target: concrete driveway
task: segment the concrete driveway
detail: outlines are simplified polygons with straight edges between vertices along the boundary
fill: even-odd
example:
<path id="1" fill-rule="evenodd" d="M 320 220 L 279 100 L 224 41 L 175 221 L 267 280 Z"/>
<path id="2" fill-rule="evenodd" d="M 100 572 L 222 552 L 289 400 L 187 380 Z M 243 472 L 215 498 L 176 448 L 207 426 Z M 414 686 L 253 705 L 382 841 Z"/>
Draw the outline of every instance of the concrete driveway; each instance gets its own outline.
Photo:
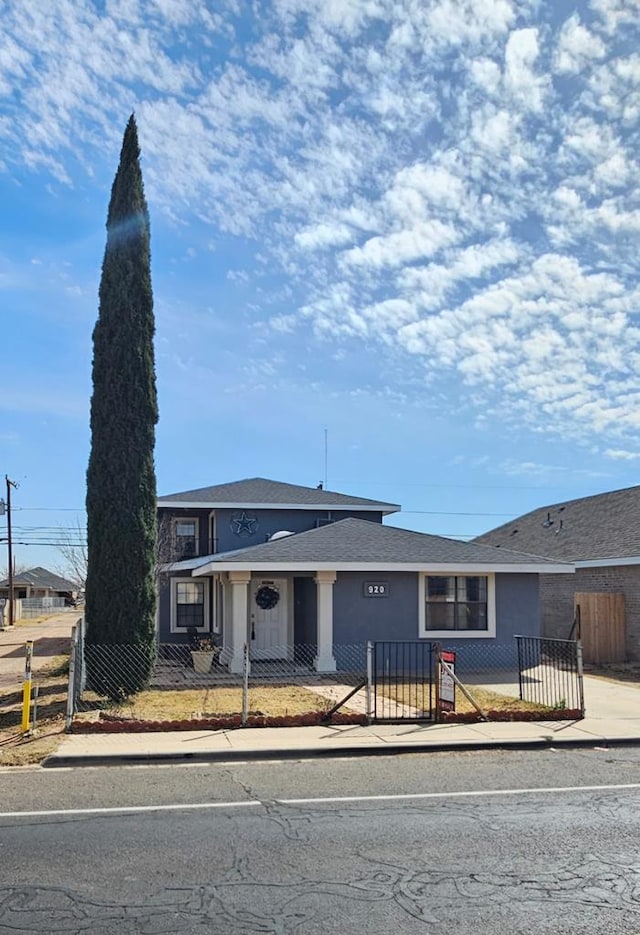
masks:
<path id="1" fill-rule="evenodd" d="M 628 682 L 616 682 L 605 679 L 587 675 L 584 679 L 585 711 L 590 718 L 615 718 L 621 720 L 640 717 L 640 684 Z"/>
<path id="2" fill-rule="evenodd" d="M 72 626 L 79 620 L 78 610 L 64 612 L 37 623 L 18 623 L 13 629 L 0 632 L 0 693 L 16 688 L 22 683 L 25 663 L 25 642 L 30 639 L 34 641 L 34 649 L 32 671 L 36 672 L 49 665 L 55 657 L 68 651 Z"/>
<path id="3" fill-rule="evenodd" d="M 614 681 L 585 674 L 584 680 L 585 712 L 590 719 L 615 719 L 638 718 L 640 714 L 640 683 Z M 519 685 L 517 672 L 509 672 L 493 677 L 487 674 L 479 675 L 461 676 L 462 680 L 472 689 L 473 685 L 502 694 L 519 697 Z"/>

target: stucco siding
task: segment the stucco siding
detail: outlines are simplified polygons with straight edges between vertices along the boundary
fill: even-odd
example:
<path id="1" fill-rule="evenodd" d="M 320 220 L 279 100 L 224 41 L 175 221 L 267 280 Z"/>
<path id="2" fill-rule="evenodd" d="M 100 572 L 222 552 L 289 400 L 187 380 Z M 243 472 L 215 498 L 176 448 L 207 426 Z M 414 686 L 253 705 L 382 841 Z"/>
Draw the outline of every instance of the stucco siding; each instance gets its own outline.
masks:
<path id="1" fill-rule="evenodd" d="M 347 645 L 363 643 L 369 640 L 404 640 L 417 638 L 418 575 L 411 572 L 400 572 L 387 574 L 359 572 L 339 572 L 334 587 L 334 643 Z M 388 583 L 389 592 L 387 597 L 365 597 L 363 588 L 366 581 Z"/>
<path id="2" fill-rule="evenodd" d="M 334 588 L 334 642 L 339 643 L 352 643 L 369 640 L 413 640 L 419 638 L 418 615 L 419 574 L 408 572 L 389 573 L 385 575 L 362 572 L 340 572 Z M 538 576 L 533 574 L 497 574 L 496 579 L 496 638 L 486 638 L 493 643 L 504 642 L 512 643 L 514 635 L 540 635 L 540 606 L 538 588 Z M 386 581 L 390 587 L 388 597 L 364 597 L 364 584 L 368 581 Z M 478 639 L 467 640 L 454 637 L 456 645 L 478 643 Z"/>
<path id="3" fill-rule="evenodd" d="M 412 572 L 390 572 L 386 574 L 362 572 L 338 572 L 333 592 L 334 628 L 333 636 L 334 646 L 363 645 L 369 640 L 419 640 L 419 574 Z M 440 641 L 461 651 L 461 661 L 470 660 L 476 667 L 482 664 L 486 666 L 512 664 L 515 654 L 514 635 L 540 635 L 540 603 L 538 589 L 538 576 L 533 574 L 497 574 L 496 579 L 496 637 L 466 639 L 462 637 L 451 636 Z M 299 577 L 294 580 L 294 642 L 314 645 L 316 638 L 316 585 L 311 577 Z M 162 576 L 159 600 L 160 642 L 185 642 L 184 634 L 170 634 L 170 597 L 169 576 Z M 365 597 L 365 582 L 384 582 L 388 587 L 388 597 Z M 278 571 L 274 569 L 271 576 L 278 577 Z"/>
<path id="4" fill-rule="evenodd" d="M 198 555 L 204 555 L 235 550 L 265 543 L 274 533 L 284 530 L 294 533 L 304 532 L 315 528 L 317 521 L 329 519 L 336 521 L 349 517 L 378 523 L 382 522 L 382 513 L 352 510 L 337 511 L 287 510 L 255 510 L 239 508 L 235 510 L 223 509 L 213 510 L 203 509 L 192 509 L 188 507 L 179 510 L 175 508 L 159 509 L 159 518 L 163 529 L 162 520 L 167 520 L 164 524 L 166 547 L 170 546 L 171 522 L 173 518 L 195 518 L 199 519 Z M 239 535 L 234 530 L 238 526 L 232 521 L 244 512 L 249 520 L 257 522 L 248 523 L 252 533 Z M 214 529 L 210 537 L 210 514 L 215 513 Z M 171 555 L 162 559 L 171 561 Z"/>

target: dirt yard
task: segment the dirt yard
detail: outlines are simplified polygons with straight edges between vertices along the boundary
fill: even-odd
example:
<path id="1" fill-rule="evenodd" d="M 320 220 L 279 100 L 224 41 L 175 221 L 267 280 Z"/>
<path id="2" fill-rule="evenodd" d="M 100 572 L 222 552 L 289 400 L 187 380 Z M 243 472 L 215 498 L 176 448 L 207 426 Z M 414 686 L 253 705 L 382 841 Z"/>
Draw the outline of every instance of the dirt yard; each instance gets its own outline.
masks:
<path id="1" fill-rule="evenodd" d="M 67 691 L 67 666 L 71 629 L 78 619 L 77 613 L 68 612 L 36 620 L 18 621 L 14 629 L 0 632 L 0 766 L 26 765 L 39 762 L 55 748 L 63 736 Z M 21 733 L 22 689 L 25 664 L 25 642 L 31 638 L 34 642 L 34 652 L 32 664 L 33 684 L 38 690 L 36 709 L 37 717 L 37 729 L 33 736 L 24 738 Z"/>

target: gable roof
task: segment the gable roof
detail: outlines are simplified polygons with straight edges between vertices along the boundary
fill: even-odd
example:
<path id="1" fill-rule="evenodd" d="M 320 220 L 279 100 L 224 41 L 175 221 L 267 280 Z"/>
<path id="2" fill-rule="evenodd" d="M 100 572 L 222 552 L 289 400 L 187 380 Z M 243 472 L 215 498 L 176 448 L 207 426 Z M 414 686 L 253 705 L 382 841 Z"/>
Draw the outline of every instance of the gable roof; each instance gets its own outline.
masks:
<path id="1" fill-rule="evenodd" d="M 576 561 L 595 561 L 608 558 L 621 559 L 640 556 L 640 485 L 619 490 L 558 503 L 536 509 L 477 537 L 474 542 L 530 552 L 561 560 Z"/>
<path id="2" fill-rule="evenodd" d="M 556 570 L 572 572 L 572 566 L 559 566 L 554 561 L 487 546 L 406 530 L 356 518 L 346 518 L 335 523 L 250 547 L 174 564 L 169 570 L 192 569 L 195 576 L 226 570 L 274 570 L 274 566 L 284 570 L 320 570 L 324 567 L 340 570 L 394 570 L 475 571 L 479 572 L 504 571 L 551 572 Z"/>
<path id="3" fill-rule="evenodd" d="M 73 591 L 77 590 L 77 585 L 70 581 L 42 567 L 38 566 L 28 570 L 18 573 L 13 576 L 13 582 L 14 586 L 21 584 L 27 584 L 33 587 L 63 591 Z M 0 587 L 5 588 L 9 586 L 9 580 L 8 578 L 0 582 Z"/>
<path id="4" fill-rule="evenodd" d="M 356 508 L 360 510 L 381 512 L 386 515 L 400 510 L 400 505 L 347 495 L 322 489 L 302 486 L 261 478 L 252 478 L 171 494 L 158 498 L 158 506 L 179 506 L 231 508 L 243 507 L 260 508 L 317 509 L 327 510 Z"/>

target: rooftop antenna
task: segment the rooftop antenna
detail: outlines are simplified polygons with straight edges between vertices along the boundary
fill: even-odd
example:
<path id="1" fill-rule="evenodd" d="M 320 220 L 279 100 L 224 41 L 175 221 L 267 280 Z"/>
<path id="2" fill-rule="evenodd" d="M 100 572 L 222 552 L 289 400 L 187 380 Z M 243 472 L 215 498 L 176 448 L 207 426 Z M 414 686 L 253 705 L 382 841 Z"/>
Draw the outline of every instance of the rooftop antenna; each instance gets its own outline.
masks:
<path id="1" fill-rule="evenodd" d="M 324 489 L 327 489 L 328 483 L 328 430 L 325 426 L 324 433 Z"/>

